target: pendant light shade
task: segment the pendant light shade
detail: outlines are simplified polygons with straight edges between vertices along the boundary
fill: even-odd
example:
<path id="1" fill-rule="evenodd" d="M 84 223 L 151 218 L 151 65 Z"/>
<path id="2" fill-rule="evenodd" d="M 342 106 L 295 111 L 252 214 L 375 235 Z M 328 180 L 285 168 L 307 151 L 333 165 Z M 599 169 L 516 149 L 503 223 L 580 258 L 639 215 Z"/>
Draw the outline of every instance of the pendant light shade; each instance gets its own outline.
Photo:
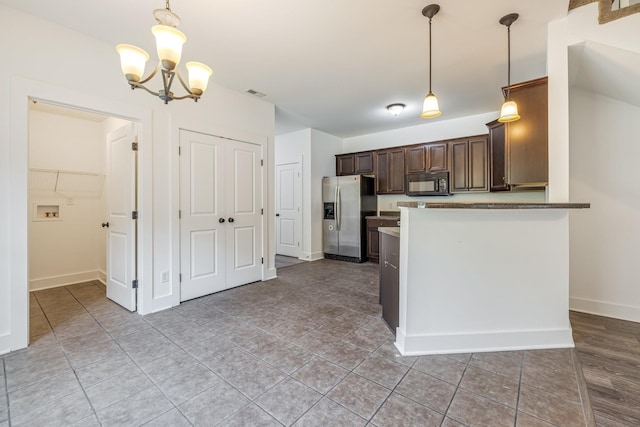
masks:
<path id="1" fill-rule="evenodd" d="M 501 112 L 498 121 L 502 123 L 515 121 L 520 119 L 520 115 L 518 113 L 518 109 L 517 105 L 514 101 L 510 100 L 504 102 L 501 108 Z"/>
<path id="2" fill-rule="evenodd" d="M 128 81 L 138 82 L 141 78 L 143 76 L 146 63 L 150 58 L 148 53 L 142 49 L 132 45 L 126 44 L 121 44 L 116 47 L 117 52 L 120 54 L 122 71 Z"/>
<path id="3" fill-rule="evenodd" d="M 429 94 L 425 97 L 423 105 L 423 110 L 420 117 L 423 118 L 434 118 L 440 116 L 441 112 L 439 108 L 438 101 L 434 94 L 430 91 Z"/>
<path id="4" fill-rule="evenodd" d="M 186 40 L 186 36 L 176 28 L 165 25 L 156 25 L 152 27 L 152 32 L 156 40 L 157 52 L 158 56 L 161 61 L 164 68 L 168 70 L 173 70 L 177 66 L 181 59 L 182 47 Z"/>
<path id="5" fill-rule="evenodd" d="M 432 37 L 431 30 L 432 18 L 439 12 L 440 6 L 436 4 L 431 4 L 422 9 L 422 14 L 429 19 L 429 91 L 424 100 L 423 106 L 423 110 L 420 116 L 422 118 L 434 118 L 441 115 L 437 98 L 432 91 L 432 56 L 431 52 L 432 48 Z"/>
<path id="6" fill-rule="evenodd" d="M 510 43 L 510 26 L 518 19 L 519 15 L 516 12 L 505 16 L 500 19 L 499 23 L 507 27 L 508 41 L 508 77 L 507 88 L 505 97 L 505 101 L 502 106 L 500 116 L 497 122 L 512 122 L 520 119 L 520 115 L 518 113 L 518 108 L 516 102 L 510 99 L 510 50 L 511 52 Z"/>

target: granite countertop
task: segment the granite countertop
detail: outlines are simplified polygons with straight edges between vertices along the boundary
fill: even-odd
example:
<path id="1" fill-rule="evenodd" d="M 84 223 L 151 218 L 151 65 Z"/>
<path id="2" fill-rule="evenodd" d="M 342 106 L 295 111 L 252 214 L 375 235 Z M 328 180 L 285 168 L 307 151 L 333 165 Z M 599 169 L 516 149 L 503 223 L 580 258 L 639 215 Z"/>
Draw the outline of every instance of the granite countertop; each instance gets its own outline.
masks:
<path id="1" fill-rule="evenodd" d="M 511 202 L 486 202 L 466 203 L 444 202 L 434 202 L 402 201 L 397 203 L 397 207 L 417 208 L 440 209 L 529 209 L 585 209 L 590 208 L 590 203 L 553 203 Z"/>
<path id="2" fill-rule="evenodd" d="M 400 237 L 400 227 L 379 227 L 378 230 L 381 234 L 382 233 L 397 237 Z"/>

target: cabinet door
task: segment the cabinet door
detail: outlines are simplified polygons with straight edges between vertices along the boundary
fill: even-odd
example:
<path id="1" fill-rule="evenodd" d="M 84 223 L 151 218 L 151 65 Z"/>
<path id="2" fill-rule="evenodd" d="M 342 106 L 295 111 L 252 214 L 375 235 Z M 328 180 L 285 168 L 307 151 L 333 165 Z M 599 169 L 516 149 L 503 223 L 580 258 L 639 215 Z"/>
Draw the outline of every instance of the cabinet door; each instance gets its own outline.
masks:
<path id="1" fill-rule="evenodd" d="M 427 145 L 426 155 L 427 161 L 427 172 L 433 172 L 448 171 L 448 160 L 447 153 L 448 143 L 433 143 Z"/>
<path id="2" fill-rule="evenodd" d="M 426 171 L 426 148 L 427 146 L 417 146 L 407 147 L 405 153 L 405 157 L 406 173 L 417 173 Z"/>
<path id="3" fill-rule="evenodd" d="M 506 153 L 505 124 L 501 123 L 496 120 L 487 124 L 489 131 L 489 179 L 490 191 L 505 191 L 510 189 L 506 179 L 506 173 L 507 163 Z"/>
<path id="4" fill-rule="evenodd" d="M 359 174 L 372 173 L 374 172 L 373 161 L 373 152 L 368 152 L 364 153 L 355 153 L 355 174 Z"/>
<path id="5" fill-rule="evenodd" d="M 389 180 L 388 182 L 389 186 L 387 192 L 390 194 L 405 194 L 405 157 L 404 148 L 399 148 L 401 149 L 390 150 L 389 165 Z"/>
<path id="6" fill-rule="evenodd" d="M 346 155 L 336 155 L 336 176 L 351 175 L 355 174 L 355 154 L 350 154 Z"/>
<path id="7" fill-rule="evenodd" d="M 389 186 L 389 151 L 380 151 L 375 153 L 376 184 L 376 194 L 386 194 L 388 190 Z"/>
<path id="8" fill-rule="evenodd" d="M 488 191 L 489 187 L 488 182 L 488 166 L 487 162 L 488 156 L 488 140 L 485 136 L 481 138 L 473 138 L 468 141 L 468 153 L 469 159 L 468 163 L 469 167 L 468 174 L 468 191 Z"/>
<path id="9" fill-rule="evenodd" d="M 451 160 L 450 189 L 451 193 L 462 192 L 466 192 L 468 187 L 468 144 L 466 140 L 457 140 L 450 143 Z"/>
<path id="10" fill-rule="evenodd" d="M 377 223 L 375 226 L 370 226 L 367 220 L 367 256 L 369 260 L 373 262 L 378 263 L 379 259 L 379 235 Z"/>
<path id="11" fill-rule="evenodd" d="M 508 163 L 507 183 L 516 185 L 538 183 L 545 185 L 548 180 L 548 114 L 547 79 L 543 78 L 513 86 L 511 90 L 511 98 L 517 103 L 521 119 L 517 121 L 506 124 L 507 139 Z"/>

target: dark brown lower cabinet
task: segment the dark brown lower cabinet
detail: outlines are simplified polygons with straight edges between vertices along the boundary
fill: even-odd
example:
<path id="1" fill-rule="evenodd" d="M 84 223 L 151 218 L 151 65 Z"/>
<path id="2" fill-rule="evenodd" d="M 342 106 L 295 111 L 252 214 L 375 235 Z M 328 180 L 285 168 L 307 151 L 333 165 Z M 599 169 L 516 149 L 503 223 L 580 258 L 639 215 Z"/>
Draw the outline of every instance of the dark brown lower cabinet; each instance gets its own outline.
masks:
<path id="1" fill-rule="evenodd" d="M 368 218 L 366 220 L 367 255 L 369 261 L 377 263 L 379 262 L 379 253 L 380 239 L 378 229 L 380 227 L 394 227 L 398 226 L 399 216 L 398 218 L 390 219 Z"/>
<path id="2" fill-rule="evenodd" d="M 400 245 L 399 241 L 399 237 L 385 233 L 380 233 L 380 303 L 382 306 L 382 317 L 395 335 L 396 329 L 399 325 L 399 249 Z"/>

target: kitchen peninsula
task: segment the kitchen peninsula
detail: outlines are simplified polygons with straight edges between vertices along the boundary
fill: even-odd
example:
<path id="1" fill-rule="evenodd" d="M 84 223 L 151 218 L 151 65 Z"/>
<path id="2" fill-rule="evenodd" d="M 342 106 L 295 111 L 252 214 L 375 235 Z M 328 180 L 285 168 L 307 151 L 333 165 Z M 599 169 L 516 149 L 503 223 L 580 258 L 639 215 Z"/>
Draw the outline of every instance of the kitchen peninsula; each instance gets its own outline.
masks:
<path id="1" fill-rule="evenodd" d="M 396 331 L 396 345 L 403 355 L 409 355 L 573 347 L 569 315 L 569 261 L 568 209 L 590 208 L 588 203 L 452 203 L 413 202 L 397 202 L 401 212 L 399 277 L 399 325 Z"/>

